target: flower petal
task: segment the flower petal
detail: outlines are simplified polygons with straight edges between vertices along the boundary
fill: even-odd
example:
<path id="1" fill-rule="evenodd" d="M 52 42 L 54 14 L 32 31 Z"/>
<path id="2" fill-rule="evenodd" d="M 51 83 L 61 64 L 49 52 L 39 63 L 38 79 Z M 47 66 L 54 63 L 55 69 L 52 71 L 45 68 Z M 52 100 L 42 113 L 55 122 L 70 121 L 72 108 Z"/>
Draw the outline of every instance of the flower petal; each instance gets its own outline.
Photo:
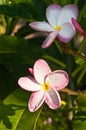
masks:
<path id="1" fill-rule="evenodd" d="M 33 69 L 34 68 L 28 68 L 29 72 L 33 75 L 34 74 Z"/>
<path id="2" fill-rule="evenodd" d="M 41 84 L 45 83 L 44 82 L 44 80 L 45 76 L 51 72 L 51 70 L 49 66 L 46 61 L 42 60 L 44 59 L 40 59 L 36 61 L 34 65 L 34 76 L 37 82 Z"/>
<path id="3" fill-rule="evenodd" d="M 41 86 L 35 81 L 33 77 L 27 76 L 29 77 L 21 77 L 18 81 L 18 83 L 20 86 L 22 88 L 29 91 L 37 91 L 41 89 Z"/>
<path id="4" fill-rule="evenodd" d="M 57 36 L 59 31 L 55 31 L 51 33 L 50 33 L 45 40 L 42 45 L 42 48 L 46 48 L 50 46 Z"/>
<path id="5" fill-rule="evenodd" d="M 81 33 L 84 37 L 85 39 L 86 37 L 86 33 L 76 20 L 73 18 L 71 19 L 74 26 L 79 33 Z"/>
<path id="6" fill-rule="evenodd" d="M 30 98 L 29 101 L 28 107 L 31 112 L 34 112 L 40 108 L 43 103 L 45 99 L 45 95 L 44 91 L 39 91 L 32 93 Z"/>
<path id="7" fill-rule="evenodd" d="M 45 101 L 50 108 L 52 109 L 56 109 L 60 107 L 61 105 L 61 101 L 59 93 L 53 88 L 50 88 L 46 93 L 46 97 Z"/>
<path id="8" fill-rule="evenodd" d="M 56 88 L 56 90 L 58 90 L 62 89 L 68 85 L 69 81 L 69 77 L 67 73 L 68 72 L 66 72 L 62 70 L 59 70 L 52 72 L 49 74 L 47 76 L 45 80 L 46 80 L 46 84 L 47 83 L 51 86 L 49 87 Z"/>
<path id="9" fill-rule="evenodd" d="M 65 6 L 62 8 L 62 9 L 58 19 L 58 25 L 61 25 L 67 22 L 73 23 L 71 21 L 71 18 L 73 18 L 77 19 L 78 15 L 78 9 L 76 5 L 70 4 Z"/>
<path id="10" fill-rule="evenodd" d="M 82 28 L 74 18 L 71 19 L 73 24 L 77 31 L 81 33 L 81 35 L 84 31 Z"/>
<path id="11" fill-rule="evenodd" d="M 48 32 L 54 31 L 54 29 L 51 25 L 46 22 L 33 22 L 29 24 L 30 27 L 37 31 L 41 31 Z"/>
<path id="12" fill-rule="evenodd" d="M 46 16 L 48 21 L 53 27 L 57 26 L 58 16 L 62 8 L 58 5 L 57 4 L 53 4 L 49 6 L 48 7 L 46 11 Z"/>
<path id="13" fill-rule="evenodd" d="M 72 25 L 69 23 L 67 23 L 63 25 L 61 31 L 60 31 L 58 36 L 59 40 L 65 43 L 69 42 L 73 37 L 74 36 L 76 32 Z"/>

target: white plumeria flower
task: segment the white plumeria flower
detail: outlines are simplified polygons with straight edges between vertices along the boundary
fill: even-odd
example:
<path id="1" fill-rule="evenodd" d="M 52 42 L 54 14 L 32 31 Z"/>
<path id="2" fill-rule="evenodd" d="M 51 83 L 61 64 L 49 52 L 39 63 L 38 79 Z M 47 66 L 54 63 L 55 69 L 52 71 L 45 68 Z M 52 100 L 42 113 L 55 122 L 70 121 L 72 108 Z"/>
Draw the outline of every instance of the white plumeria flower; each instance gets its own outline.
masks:
<path id="1" fill-rule="evenodd" d="M 18 84 L 24 89 L 28 91 L 32 91 L 34 93 L 32 93 L 30 98 L 29 100 L 28 107 L 31 112 L 34 112 L 40 108 L 44 101 L 45 101 L 45 104 L 46 102 L 48 106 L 52 109 L 56 109 L 60 107 L 61 105 L 61 99 L 59 93 L 55 90 L 59 90 L 62 89 L 68 85 L 69 79 L 67 72 L 66 72 L 62 70 L 57 70 L 52 72 L 50 68 L 47 63 L 42 59 L 40 59 L 36 61 L 33 67 L 34 68 L 29 68 L 29 70 L 33 76 L 23 77 L 22 77 L 18 80 Z"/>
<path id="2" fill-rule="evenodd" d="M 49 34 L 43 43 L 42 48 L 46 48 L 50 46 L 55 39 L 57 38 L 61 41 L 65 43 L 69 42 L 73 37 L 74 36 L 76 31 L 75 30 L 75 29 L 71 21 L 72 17 L 73 18 L 76 20 L 78 16 L 78 9 L 76 5 L 71 4 L 67 5 L 62 8 L 62 7 L 56 4 L 51 4 L 53 5 L 48 6 L 46 10 L 46 17 L 48 21 L 49 22 L 33 22 L 29 24 L 31 28 L 32 28 L 38 31 L 48 32 Z"/>

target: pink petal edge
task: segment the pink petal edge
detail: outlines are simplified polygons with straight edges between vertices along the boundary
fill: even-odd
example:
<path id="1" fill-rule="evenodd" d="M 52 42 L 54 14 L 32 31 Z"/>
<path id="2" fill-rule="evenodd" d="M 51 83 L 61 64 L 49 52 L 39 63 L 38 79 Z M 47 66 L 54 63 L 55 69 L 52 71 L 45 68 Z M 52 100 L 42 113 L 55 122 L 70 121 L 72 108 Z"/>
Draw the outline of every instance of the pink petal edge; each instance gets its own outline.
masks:
<path id="1" fill-rule="evenodd" d="M 56 38 L 58 34 L 58 31 L 53 31 L 53 32 L 49 34 L 45 40 L 42 45 L 43 50 L 44 49 L 48 47 L 53 43 Z"/>
<path id="2" fill-rule="evenodd" d="M 30 99 L 29 100 L 28 107 L 30 111 L 30 112 L 34 112 L 38 110 L 42 105 L 45 99 L 45 96 L 44 91 L 38 91 L 33 93 L 32 92 Z"/>
<path id="3" fill-rule="evenodd" d="M 74 18 L 71 19 L 74 26 L 78 32 L 83 33 L 84 31 L 82 28 Z"/>
<path id="4" fill-rule="evenodd" d="M 45 101 L 50 108 L 52 109 L 56 109 L 60 107 L 61 105 L 61 99 L 59 93 L 55 90 L 57 89 L 51 88 L 50 88 L 46 94 L 46 98 Z"/>
<path id="5" fill-rule="evenodd" d="M 59 13 L 58 23 L 59 25 L 63 25 L 64 23 L 68 23 L 68 22 L 72 24 L 71 19 L 72 18 L 73 18 L 77 19 L 78 15 L 78 7 L 76 5 L 71 4 L 64 6 L 62 9 L 60 15 Z"/>
<path id="6" fill-rule="evenodd" d="M 28 68 L 29 72 L 33 75 L 34 74 L 33 69 L 34 68 Z"/>
<path id="7" fill-rule="evenodd" d="M 33 77 L 29 76 L 27 77 L 23 77 L 19 78 L 18 83 L 20 87 L 28 91 L 36 91 L 41 90 L 41 86 L 37 83 Z"/>
<path id="8" fill-rule="evenodd" d="M 69 23 L 65 23 L 62 27 L 62 30 L 60 30 L 58 37 L 59 40 L 65 43 L 69 42 L 73 37 L 75 35 L 76 31 L 73 26 Z"/>
<path id="9" fill-rule="evenodd" d="M 49 66 L 46 61 L 42 59 L 38 59 L 35 63 L 33 68 L 34 70 L 34 76 L 37 82 L 41 84 L 45 83 L 44 82 L 44 80 L 45 76 L 51 72 L 51 70 Z"/>
<path id="10" fill-rule="evenodd" d="M 45 80 L 46 82 L 50 84 L 51 87 L 56 89 L 57 90 L 63 89 L 64 88 L 68 85 L 69 81 L 69 77 L 66 71 L 61 70 L 57 70 L 55 71 L 54 71 L 47 75 L 46 79 Z"/>

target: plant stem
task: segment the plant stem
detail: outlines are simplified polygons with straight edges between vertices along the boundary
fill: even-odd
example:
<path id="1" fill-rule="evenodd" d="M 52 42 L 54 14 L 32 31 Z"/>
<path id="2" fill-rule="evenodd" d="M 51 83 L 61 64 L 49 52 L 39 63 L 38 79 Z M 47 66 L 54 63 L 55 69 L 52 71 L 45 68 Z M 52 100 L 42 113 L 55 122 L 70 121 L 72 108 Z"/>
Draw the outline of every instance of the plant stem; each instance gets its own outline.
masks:
<path id="1" fill-rule="evenodd" d="M 76 91 L 66 88 L 63 89 L 58 91 L 65 93 L 69 95 L 72 95 L 79 96 L 77 95 L 86 96 L 86 93 L 84 93 L 80 91 Z"/>
<path id="2" fill-rule="evenodd" d="M 70 130 L 73 130 L 73 124 L 72 124 L 72 120 L 74 115 L 74 111 L 73 111 L 73 104 L 75 99 L 75 95 L 67 95 L 67 122 L 68 122 L 68 130 L 70 129 Z M 74 82 L 73 79 L 72 80 L 71 73 L 72 73 L 75 63 L 74 57 L 72 55 L 68 55 L 66 57 L 68 59 L 66 60 L 67 72 L 68 72 L 70 79 L 70 81 L 68 86 L 68 89 L 70 89 L 71 91 L 74 91 L 75 90 Z M 68 51 L 68 48 L 67 48 L 67 51 Z M 65 48 L 63 49 L 66 50 Z M 62 46 L 65 47 L 65 46 Z M 69 54 L 69 52 L 68 53 Z M 64 44 L 63 44 L 64 45 Z"/>
<path id="3" fill-rule="evenodd" d="M 71 75 L 73 78 L 76 77 L 77 74 L 84 68 L 85 68 L 86 64 L 86 62 L 82 64 L 73 71 Z"/>
<path id="4" fill-rule="evenodd" d="M 81 54 L 76 52 L 77 51 L 70 50 L 67 45 L 68 44 L 60 43 L 59 43 L 64 53 L 65 51 L 66 54 L 70 54 L 74 56 L 82 59 L 86 61 L 86 56 L 82 55 Z"/>
<path id="5" fill-rule="evenodd" d="M 73 115 L 72 104 L 72 100 L 71 96 L 68 96 L 67 105 L 67 120 L 68 126 L 68 130 L 73 130 L 72 119 L 73 119 Z"/>
<path id="6" fill-rule="evenodd" d="M 83 36 L 82 38 L 83 38 L 78 49 L 78 53 L 81 53 L 82 52 L 86 42 L 86 40 Z"/>
<path id="7" fill-rule="evenodd" d="M 79 85 L 82 79 L 86 73 L 86 66 L 82 71 L 77 81 L 78 86 Z"/>

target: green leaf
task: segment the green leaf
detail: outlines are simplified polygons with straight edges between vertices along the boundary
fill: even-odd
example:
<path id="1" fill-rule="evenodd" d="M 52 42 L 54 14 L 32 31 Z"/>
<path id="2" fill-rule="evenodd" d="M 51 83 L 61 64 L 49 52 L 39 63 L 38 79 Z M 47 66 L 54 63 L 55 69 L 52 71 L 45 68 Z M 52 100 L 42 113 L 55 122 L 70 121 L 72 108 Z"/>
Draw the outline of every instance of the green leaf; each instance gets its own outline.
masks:
<path id="1" fill-rule="evenodd" d="M 47 54 L 48 55 L 54 57 L 59 60 L 61 55 L 60 55 L 58 50 L 57 52 L 57 49 L 55 45 L 56 44 L 54 44 L 48 48 L 46 49 L 42 49 L 41 47 L 42 41 L 43 43 L 43 38 L 35 38 L 31 40 L 28 40 L 28 41 L 22 38 L 17 37 L 13 36 L 0 36 L 0 63 L 17 63 L 26 64 L 30 64 L 30 65 L 34 63 L 34 61 L 38 59 L 43 57 L 43 56 Z M 55 51 L 52 51 L 53 50 Z M 45 58 L 46 60 L 46 57 Z"/>
<path id="2" fill-rule="evenodd" d="M 3 63 L 17 63 L 15 62 L 20 63 L 24 63 L 29 64 L 30 62 L 30 64 L 34 62 L 34 60 L 38 58 L 38 57 L 43 55 L 43 49 L 40 48 L 42 47 L 37 44 L 32 43 L 32 41 L 30 44 L 30 41 L 27 41 L 22 38 L 9 36 L 1 36 L 0 39 L 0 62 Z M 35 48 L 37 49 L 34 49 Z"/>
<path id="3" fill-rule="evenodd" d="M 48 55 L 44 55 L 43 57 L 53 62 L 54 63 L 58 64 L 57 65 L 62 67 L 63 68 L 67 67 L 66 66 L 65 64 L 57 59 L 56 59 L 53 57 Z"/>
<path id="4" fill-rule="evenodd" d="M 15 2 L 13 3 L 19 3 L 24 2 L 22 3 L 26 2 L 25 3 L 32 1 L 30 0 L 5 0 L 7 4 L 8 3 L 11 2 L 11 3 Z"/>
<path id="5" fill-rule="evenodd" d="M 24 91 L 25 90 L 17 89 L 4 100 L 3 103 L 0 104 L 0 129 L 3 130 L 10 130 L 8 129 L 15 130 L 35 130 L 37 120 L 41 111 L 41 109 L 34 113 L 29 112 L 28 108 L 27 107 L 28 103 L 29 93 Z"/>
<path id="6" fill-rule="evenodd" d="M 72 130 L 86 130 L 86 107 L 80 106 L 79 110 L 75 115 L 73 121 L 73 127 L 74 129 Z M 86 103 L 86 102 L 85 101 L 85 103 Z"/>
<path id="7" fill-rule="evenodd" d="M 39 0 L 25 0 L 27 1 L 23 0 L 17 0 L 19 1 L 13 0 L 7 0 L 6 3 L 6 4 L 0 6 L 0 14 L 6 15 L 12 17 L 16 17 L 14 16 L 22 18 L 27 19 L 30 21 L 37 20 L 44 20 L 45 18 L 46 5 L 44 1 L 40 1 L 39 3 Z"/>
<path id="8" fill-rule="evenodd" d="M 5 2 L 5 0 L 0 0 L 0 5 L 3 5 Z"/>
<path id="9" fill-rule="evenodd" d="M 84 91 L 83 94 L 79 95 L 77 98 L 77 100 L 79 107 L 83 107 L 81 106 L 86 107 L 86 91 Z"/>
<path id="10" fill-rule="evenodd" d="M 8 70 L 4 65 L 0 64 L 0 98 L 3 99 L 7 96 L 8 96 L 8 94 L 12 92 L 15 88 L 16 84 L 16 79 L 15 81 L 14 77 L 10 72 L 9 70 L 8 72 Z"/>
<path id="11" fill-rule="evenodd" d="M 83 95 L 79 95 L 77 98 L 78 109 L 76 115 L 75 113 L 73 123 L 74 129 L 72 130 L 86 130 L 86 94 L 85 96 L 86 92 L 86 91 L 82 93 L 84 94 Z"/>
<path id="12" fill-rule="evenodd" d="M 84 119 L 80 120 L 76 120 L 74 123 L 74 129 L 72 130 L 86 130 L 86 115 L 84 121 L 82 120 Z M 86 112 L 84 113 L 85 115 L 86 113 Z"/>
<path id="13" fill-rule="evenodd" d="M 15 16 L 20 18 L 29 19 L 27 20 L 31 19 L 35 19 L 33 18 L 37 19 L 37 15 L 39 18 L 39 16 L 34 6 L 30 3 L 18 3 L 20 4 L 6 5 L 1 5 L 0 8 L 0 14 L 1 14 L 11 17 L 15 17 Z"/>
<path id="14" fill-rule="evenodd" d="M 83 59 L 79 58 L 77 58 L 76 61 L 77 64 L 81 65 L 85 63 L 85 61 Z"/>
<path id="15" fill-rule="evenodd" d="M 8 4 L 9 5 L 17 3 L 25 3 L 33 1 L 31 0 L 0 0 L 3 1 L 4 4 Z"/>

